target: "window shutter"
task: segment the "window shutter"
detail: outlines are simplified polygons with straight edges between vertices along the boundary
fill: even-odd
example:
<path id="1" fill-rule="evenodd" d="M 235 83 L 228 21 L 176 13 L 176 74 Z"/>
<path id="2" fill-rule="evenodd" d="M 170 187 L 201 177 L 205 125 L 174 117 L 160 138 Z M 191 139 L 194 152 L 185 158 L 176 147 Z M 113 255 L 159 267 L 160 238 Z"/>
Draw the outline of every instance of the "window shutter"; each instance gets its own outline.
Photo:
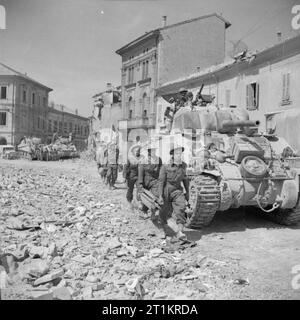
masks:
<path id="1" fill-rule="evenodd" d="M 132 84 L 134 81 L 134 67 L 132 67 Z"/>
<path id="2" fill-rule="evenodd" d="M 246 107 L 248 110 L 250 105 L 249 102 L 249 85 L 247 85 L 246 88 Z"/>
<path id="3" fill-rule="evenodd" d="M 255 96 L 256 100 L 256 104 L 254 108 L 254 109 L 258 109 L 259 107 L 259 85 L 260 84 L 256 83 L 256 98 Z"/>

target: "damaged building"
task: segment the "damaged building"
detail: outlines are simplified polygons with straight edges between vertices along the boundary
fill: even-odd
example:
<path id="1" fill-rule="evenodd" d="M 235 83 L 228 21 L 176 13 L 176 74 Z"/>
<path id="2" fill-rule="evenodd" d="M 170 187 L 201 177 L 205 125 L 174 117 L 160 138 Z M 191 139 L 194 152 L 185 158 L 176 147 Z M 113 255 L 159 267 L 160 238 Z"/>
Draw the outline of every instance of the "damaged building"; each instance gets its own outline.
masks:
<path id="1" fill-rule="evenodd" d="M 164 126 L 164 113 L 169 103 L 163 97 L 177 92 L 182 86 L 196 94 L 204 83 L 203 93 L 215 96 L 214 103 L 220 108 L 234 106 L 247 109 L 252 120 L 260 120 L 259 132 L 276 132 L 276 134 L 285 138 L 296 150 L 300 151 L 300 147 L 298 125 L 300 118 L 300 94 L 298 90 L 300 86 L 300 35 L 292 38 L 282 41 L 271 47 L 251 54 L 246 52 L 236 56 L 232 59 L 220 64 L 213 65 L 206 69 L 172 81 L 166 82 L 157 89 L 158 103 L 157 129 Z M 288 118 L 291 124 L 290 126 L 285 125 Z"/>

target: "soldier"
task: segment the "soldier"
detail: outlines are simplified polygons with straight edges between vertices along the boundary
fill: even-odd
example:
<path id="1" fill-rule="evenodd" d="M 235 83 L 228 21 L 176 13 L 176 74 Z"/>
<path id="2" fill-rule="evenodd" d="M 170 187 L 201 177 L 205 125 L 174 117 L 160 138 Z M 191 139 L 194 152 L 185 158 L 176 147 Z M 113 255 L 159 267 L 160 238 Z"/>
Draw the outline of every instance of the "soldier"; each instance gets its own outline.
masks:
<path id="1" fill-rule="evenodd" d="M 185 105 L 188 100 L 188 90 L 185 88 L 181 88 L 179 91 L 179 97 L 178 104 L 179 102 L 178 109 L 185 106 Z"/>
<path id="2" fill-rule="evenodd" d="M 189 199 L 189 184 L 188 179 L 186 173 L 186 164 L 182 160 L 182 153 L 185 149 L 183 147 L 179 147 L 173 146 L 170 151 L 171 158 L 169 164 L 163 165 L 161 168 L 159 176 L 159 201 L 163 206 L 161 212 L 161 220 L 164 225 L 166 225 L 168 219 L 172 213 L 172 211 L 178 228 L 177 233 L 178 239 L 185 240 L 186 236 L 183 232 L 184 225 L 186 221 L 185 211 L 186 207 L 186 203 Z M 181 184 L 183 182 L 186 193 L 184 194 Z"/>
<path id="3" fill-rule="evenodd" d="M 123 173 L 127 183 L 127 191 L 126 198 L 131 208 L 132 210 L 133 208 L 132 203 L 134 186 L 135 186 L 138 179 L 138 166 L 142 159 L 144 159 L 140 152 L 141 148 L 141 144 L 134 144 L 130 149 L 128 153 L 128 160 Z"/>
<path id="4" fill-rule="evenodd" d="M 108 152 L 106 143 L 103 142 L 99 151 L 98 152 L 99 162 L 100 164 L 98 168 L 98 171 L 103 181 L 107 184 L 107 178 L 106 180 L 108 168 L 107 166 L 108 164 Z"/>
<path id="5" fill-rule="evenodd" d="M 115 183 L 117 179 L 118 173 L 118 166 L 119 150 L 116 142 L 111 142 L 108 144 L 107 151 L 107 179 L 109 184 L 109 188 L 111 189 L 115 189 Z"/>
<path id="6" fill-rule="evenodd" d="M 150 191 L 155 197 L 159 198 L 159 185 L 158 181 L 160 169 L 162 165 L 162 161 L 156 154 L 156 147 L 150 143 L 146 147 L 148 155 L 146 159 L 139 165 L 138 174 L 138 194 L 141 193 L 143 188 Z"/>

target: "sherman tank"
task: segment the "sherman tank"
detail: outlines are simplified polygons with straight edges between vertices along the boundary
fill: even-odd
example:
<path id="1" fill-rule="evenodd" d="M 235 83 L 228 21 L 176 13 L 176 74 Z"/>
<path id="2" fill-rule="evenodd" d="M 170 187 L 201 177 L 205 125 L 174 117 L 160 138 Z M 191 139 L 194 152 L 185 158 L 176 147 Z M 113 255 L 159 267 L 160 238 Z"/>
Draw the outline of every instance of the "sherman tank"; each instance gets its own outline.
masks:
<path id="1" fill-rule="evenodd" d="M 278 150 L 277 139 L 274 134 L 269 135 L 258 133 L 259 121 L 249 120 L 249 115 L 246 110 L 239 108 L 218 108 L 214 106 L 201 105 L 193 103 L 183 105 L 175 114 L 172 120 L 172 130 L 168 133 L 160 135 L 159 139 L 164 151 L 167 144 L 179 139 L 184 147 L 184 160 L 188 166 L 187 171 L 190 182 L 189 193 L 189 208 L 187 212 L 187 228 L 200 228 L 209 225 L 217 212 L 223 212 L 233 208 L 250 207 L 255 207 L 263 214 L 277 223 L 287 225 L 295 224 L 300 221 L 299 192 L 299 176 L 297 171 L 288 160 L 288 158 L 299 160 L 287 143 L 283 150 Z"/>

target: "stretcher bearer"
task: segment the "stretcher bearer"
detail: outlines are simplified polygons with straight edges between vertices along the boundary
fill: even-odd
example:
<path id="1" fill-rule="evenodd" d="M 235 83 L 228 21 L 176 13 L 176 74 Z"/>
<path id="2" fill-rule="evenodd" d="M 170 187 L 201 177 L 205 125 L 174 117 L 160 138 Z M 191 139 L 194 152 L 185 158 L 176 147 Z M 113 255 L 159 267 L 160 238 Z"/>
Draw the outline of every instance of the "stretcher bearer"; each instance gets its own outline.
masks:
<path id="1" fill-rule="evenodd" d="M 155 197 L 159 198 L 159 185 L 158 181 L 160 169 L 162 165 L 162 161 L 156 154 L 156 148 L 157 147 L 150 143 L 146 146 L 147 152 L 147 158 L 143 160 L 139 166 L 138 175 L 138 193 L 142 192 L 143 188 L 150 191 Z"/>
<path id="2" fill-rule="evenodd" d="M 184 148 L 180 146 L 173 146 L 170 151 L 171 158 L 169 163 L 161 167 L 159 178 L 159 202 L 163 204 L 161 212 L 161 222 L 166 225 L 168 218 L 173 217 L 178 227 L 177 236 L 180 239 L 186 239 L 183 229 L 186 222 L 186 216 L 185 211 L 186 207 L 186 203 L 189 199 L 189 182 L 186 173 L 187 164 L 182 161 L 182 155 Z M 183 183 L 185 190 L 185 195 L 183 191 L 182 184 Z"/>

